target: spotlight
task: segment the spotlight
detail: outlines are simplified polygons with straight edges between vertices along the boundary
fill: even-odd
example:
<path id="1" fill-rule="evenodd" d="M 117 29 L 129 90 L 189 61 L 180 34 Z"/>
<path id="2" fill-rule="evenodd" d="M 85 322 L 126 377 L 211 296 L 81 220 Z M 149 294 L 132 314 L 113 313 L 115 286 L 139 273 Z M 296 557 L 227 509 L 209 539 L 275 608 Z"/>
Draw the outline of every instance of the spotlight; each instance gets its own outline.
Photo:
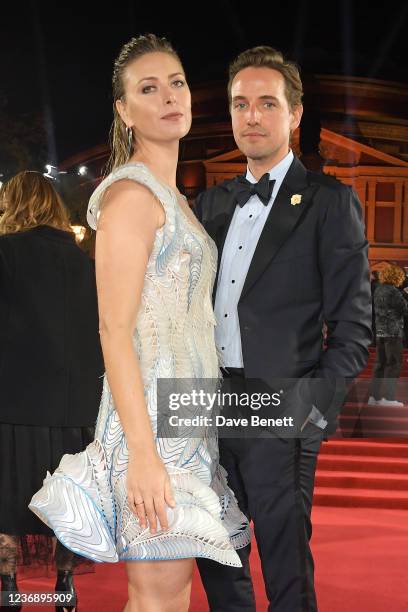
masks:
<path id="1" fill-rule="evenodd" d="M 53 180 L 56 180 L 56 177 L 58 173 L 57 167 L 50 164 L 46 164 L 45 167 L 47 172 L 42 174 L 44 175 L 44 176 Z"/>
<path id="2" fill-rule="evenodd" d="M 88 168 L 85 166 L 83 165 L 78 168 L 78 174 L 81 176 L 85 176 L 87 174 Z"/>
<path id="3" fill-rule="evenodd" d="M 72 225 L 71 227 L 75 235 L 76 240 L 78 243 L 83 241 L 84 237 L 85 237 L 86 229 L 84 226 L 76 225 Z"/>

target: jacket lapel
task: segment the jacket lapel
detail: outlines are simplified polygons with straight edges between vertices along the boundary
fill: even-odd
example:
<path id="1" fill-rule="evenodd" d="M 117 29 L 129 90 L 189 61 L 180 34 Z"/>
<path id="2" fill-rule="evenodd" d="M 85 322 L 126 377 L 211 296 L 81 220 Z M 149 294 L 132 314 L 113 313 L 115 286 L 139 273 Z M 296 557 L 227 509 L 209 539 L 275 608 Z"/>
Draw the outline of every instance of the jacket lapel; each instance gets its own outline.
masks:
<path id="1" fill-rule="evenodd" d="M 256 247 L 245 281 L 240 298 L 240 302 L 273 259 L 291 233 L 309 205 L 315 189 L 308 185 L 306 169 L 296 157 L 290 167 L 276 197 L 261 234 Z M 297 204 L 292 204 L 291 199 L 294 194 L 301 196 L 301 202 Z"/>
<path id="2" fill-rule="evenodd" d="M 233 182 L 230 181 L 220 186 L 224 188 L 217 196 L 217 213 L 212 230 L 210 233 L 216 244 L 218 251 L 218 259 L 216 276 L 214 281 L 213 294 L 213 302 L 215 301 L 215 297 L 223 249 L 228 231 L 232 220 L 236 205 L 233 188 Z"/>

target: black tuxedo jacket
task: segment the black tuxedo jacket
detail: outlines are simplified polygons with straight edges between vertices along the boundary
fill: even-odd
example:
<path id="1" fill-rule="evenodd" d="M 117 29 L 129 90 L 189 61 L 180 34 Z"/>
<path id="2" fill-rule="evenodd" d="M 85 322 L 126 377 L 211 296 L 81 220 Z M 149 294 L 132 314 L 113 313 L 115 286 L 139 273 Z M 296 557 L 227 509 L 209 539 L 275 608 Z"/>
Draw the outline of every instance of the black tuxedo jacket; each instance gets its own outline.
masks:
<path id="1" fill-rule="evenodd" d="M 98 330 L 98 319 L 94 264 L 76 244 L 73 234 L 46 226 L 40 226 L 31 230 L 0 236 L 0 422 L 24 425 L 55 426 L 95 426 L 102 388 L 103 362 Z"/>
<path id="2" fill-rule="evenodd" d="M 299 418 L 307 417 L 312 403 L 332 421 L 344 398 L 345 380 L 355 377 L 366 365 L 371 337 L 371 295 L 368 262 L 368 244 L 365 237 L 360 204 L 354 190 L 329 176 L 308 171 L 296 157 L 288 171 L 275 200 L 260 237 L 239 299 L 238 308 L 245 376 L 269 381 L 275 378 L 308 378 L 305 400 Z M 228 180 L 203 192 L 196 200 L 196 214 L 217 245 L 220 264 L 225 239 L 236 205 L 234 198 L 234 180 Z M 323 347 L 322 328 L 323 321 L 328 327 L 327 346 Z M 300 204 L 290 204 L 294 194 L 302 196 Z M 214 287 L 215 298 L 217 278 Z"/>

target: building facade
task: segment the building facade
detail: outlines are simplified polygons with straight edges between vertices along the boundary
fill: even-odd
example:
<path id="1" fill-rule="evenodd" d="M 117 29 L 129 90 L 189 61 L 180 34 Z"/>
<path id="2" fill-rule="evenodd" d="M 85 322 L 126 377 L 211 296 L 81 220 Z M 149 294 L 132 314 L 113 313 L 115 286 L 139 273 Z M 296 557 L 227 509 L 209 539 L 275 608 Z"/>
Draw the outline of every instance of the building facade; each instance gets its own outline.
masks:
<path id="1" fill-rule="evenodd" d="M 353 186 L 360 198 L 370 247 L 369 256 L 373 267 L 383 260 L 392 261 L 408 267 L 408 113 L 408 87 L 404 84 L 358 78 L 349 78 L 326 75 L 310 75 L 305 78 L 304 113 L 300 128 L 293 134 L 291 146 L 307 168 L 336 176 L 340 181 Z M 236 147 L 232 134 L 225 83 L 207 83 L 192 88 L 193 110 L 193 123 L 191 131 L 182 141 L 180 147 L 179 185 L 191 203 L 199 192 L 208 187 L 245 171 L 245 159 Z M 85 202 L 103 174 L 109 154 L 108 147 L 102 144 L 65 161 L 61 168 L 69 172 L 84 164 L 89 171 L 81 184 L 80 189 Z"/>

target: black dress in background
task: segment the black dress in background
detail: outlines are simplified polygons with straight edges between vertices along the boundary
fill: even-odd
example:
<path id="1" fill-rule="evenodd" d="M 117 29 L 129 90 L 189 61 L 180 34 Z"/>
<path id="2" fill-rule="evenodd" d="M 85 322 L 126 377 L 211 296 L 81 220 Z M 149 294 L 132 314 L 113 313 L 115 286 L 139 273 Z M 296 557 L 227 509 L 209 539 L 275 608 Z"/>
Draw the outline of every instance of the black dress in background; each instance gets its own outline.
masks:
<path id="1" fill-rule="evenodd" d="M 53 532 L 40 521 L 27 507 L 32 495 L 41 487 L 47 471 L 53 473 L 63 454 L 81 452 L 92 439 L 102 390 L 103 362 L 99 336 L 94 264 L 76 244 L 73 234 L 47 226 L 39 226 L 28 231 L 0 236 L 0 533 L 24 536 L 53 536 Z M 30 546 L 22 541 L 23 549 L 41 557 L 44 546 Z"/>

